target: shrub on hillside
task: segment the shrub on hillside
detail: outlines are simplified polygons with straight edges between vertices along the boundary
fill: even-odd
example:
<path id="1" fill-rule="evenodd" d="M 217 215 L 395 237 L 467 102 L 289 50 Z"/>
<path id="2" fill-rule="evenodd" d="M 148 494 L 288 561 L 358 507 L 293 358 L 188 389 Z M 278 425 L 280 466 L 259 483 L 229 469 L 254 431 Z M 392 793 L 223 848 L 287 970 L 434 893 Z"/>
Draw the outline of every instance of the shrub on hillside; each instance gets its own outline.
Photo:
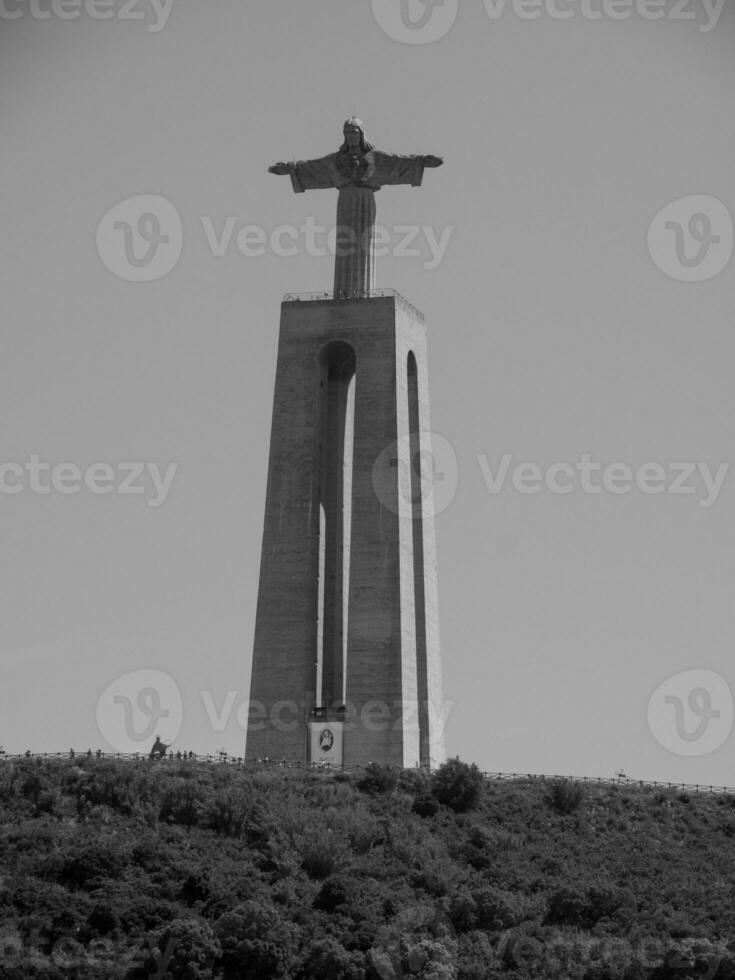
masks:
<path id="1" fill-rule="evenodd" d="M 457 976 L 456 961 L 456 955 L 453 949 L 448 948 L 446 943 L 430 939 L 422 939 L 414 944 L 408 944 L 406 949 L 401 958 L 401 965 L 405 972 L 422 980 L 456 980 Z"/>
<path id="2" fill-rule="evenodd" d="M 59 869 L 58 874 L 59 881 L 66 887 L 70 889 L 80 888 L 87 889 L 109 883 L 109 879 L 117 879 L 121 877 L 130 858 L 131 851 L 113 839 L 103 839 L 96 841 L 84 841 L 68 852 Z"/>
<path id="3" fill-rule="evenodd" d="M 346 830 L 346 834 L 350 847 L 355 854 L 365 854 L 385 840 L 385 827 L 380 822 L 370 815 L 356 809 L 351 813 L 352 819 Z"/>
<path id="4" fill-rule="evenodd" d="M 290 924 L 284 923 L 273 906 L 269 907 L 257 902 L 247 901 L 217 919 L 215 932 L 222 945 L 222 963 L 226 980 L 240 980 L 244 977 L 268 977 L 277 980 L 291 976 L 295 945 L 295 940 Z"/>
<path id="5" fill-rule="evenodd" d="M 549 907 L 546 922 L 550 924 L 573 926 L 580 926 L 586 921 L 586 901 L 585 896 L 578 888 L 564 887 L 553 892 L 549 899 Z"/>
<path id="6" fill-rule="evenodd" d="M 451 934 L 451 923 L 448 932 L 442 928 L 442 923 L 432 919 L 430 910 L 417 907 L 401 914 L 396 922 L 381 929 L 367 955 L 367 980 L 384 980 L 384 978 L 411 977 L 417 980 L 457 980 L 457 942 Z"/>
<path id="7" fill-rule="evenodd" d="M 370 795 L 376 795 L 391 792 L 396 786 L 398 776 L 396 770 L 389 766 L 370 762 L 365 768 L 364 773 L 357 783 L 358 788 L 362 791 Z"/>
<path id="8" fill-rule="evenodd" d="M 459 937 L 458 950 L 458 957 L 459 965 L 458 980 L 488 980 L 502 975 L 498 972 L 501 966 L 497 962 L 495 954 L 489 938 L 483 931 L 475 930 Z"/>
<path id="9" fill-rule="evenodd" d="M 729 980 L 733 975 L 733 960 L 731 954 L 722 945 L 703 938 L 687 937 L 678 942 L 670 942 L 664 952 L 662 965 L 651 975 L 656 980 L 667 980 L 671 977 L 715 977 L 719 980 Z"/>
<path id="10" fill-rule="evenodd" d="M 162 930 L 166 924 L 176 918 L 178 911 L 176 904 L 158 895 L 144 894 L 132 894 L 128 892 L 117 897 L 116 906 L 120 921 L 121 931 L 128 935 L 134 935 Z"/>
<path id="11" fill-rule="evenodd" d="M 364 956 L 360 953 L 350 953 L 334 938 L 327 936 L 322 938 L 313 940 L 308 947 L 301 967 L 296 975 L 299 980 L 312 980 L 317 977 L 321 980 L 365 980 Z"/>
<path id="12" fill-rule="evenodd" d="M 441 765 L 432 776 L 431 791 L 440 804 L 447 806 L 457 812 L 464 812 L 476 806 L 481 798 L 484 781 L 482 774 L 476 764 L 467 764 L 456 757 L 448 760 Z"/>
<path id="13" fill-rule="evenodd" d="M 403 791 L 415 797 L 430 792 L 430 777 L 426 770 L 416 768 L 407 770 L 400 770 L 398 776 L 398 788 Z"/>
<path id="14" fill-rule="evenodd" d="M 253 804 L 251 795 L 238 786 L 224 789 L 220 789 L 204 807 L 199 820 L 201 826 L 224 836 L 239 838 L 243 835 L 250 815 L 253 809 Z"/>
<path id="15" fill-rule="evenodd" d="M 89 915 L 87 921 L 90 928 L 97 936 L 106 936 L 112 933 L 119 928 L 120 922 L 118 917 L 111 905 L 106 902 L 102 902 L 95 905 Z"/>
<path id="16" fill-rule="evenodd" d="M 26 799 L 35 802 L 45 787 L 45 783 L 42 778 L 40 769 L 37 765 L 23 774 L 20 780 L 20 787 L 21 795 Z"/>
<path id="17" fill-rule="evenodd" d="M 519 925 L 528 917 L 528 903 L 523 895 L 503 890 L 489 884 L 475 890 L 472 895 L 475 907 L 475 916 L 474 927 L 491 931 L 499 931 Z"/>
<path id="18" fill-rule="evenodd" d="M 621 888 L 603 884 L 590 887 L 587 894 L 587 912 L 590 923 L 595 924 L 603 919 L 611 919 L 627 927 L 634 921 L 637 911 L 637 903 L 631 890 L 627 888 Z"/>
<path id="19" fill-rule="evenodd" d="M 624 925 L 630 924 L 637 912 L 635 898 L 629 890 L 603 884 L 589 887 L 585 891 L 571 887 L 564 887 L 553 892 L 549 899 L 546 923 L 589 929 L 595 926 L 602 919 L 613 919 Z"/>
<path id="20" fill-rule="evenodd" d="M 460 933 L 467 933 L 477 928 L 477 903 L 467 888 L 461 888 L 452 895 L 449 906 L 448 915 L 454 929 Z"/>
<path id="21" fill-rule="evenodd" d="M 175 919 L 164 931 L 157 943 L 156 972 L 152 975 L 174 978 L 186 978 L 186 980 L 207 980 L 213 976 L 215 968 L 221 957 L 222 949 L 210 924 L 200 918 Z"/>
<path id="22" fill-rule="evenodd" d="M 336 875 L 326 879 L 322 885 L 314 900 L 314 904 L 315 908 L 328 912 L 332 912 L 337 908 L 347 902 L 352 888 L 347 878 L 343 876 Z"/>
<path id="23" fill-rule="evenodd" d="M 567 779 L 559 779 L 552 782 L 548 798 L 549 803 L 556 812 L 563 815 L 569 815 L 580 807 L 584 799 L 585 793 L 583 784 Z"/>
<path id="24" fill-rule="evenodd" d="M 414 800 L 412 806 L 412 811 L 423 817 L 431 817 L 435 815 L 438 810 L 439 806 L 437 799 L 431 792 L 418 795 Z"/>
<path id="25" fill-rule="evenodd" d="M 313 832 L 303 835 L 296 843 L 297 849 L 301 856 L 301 867 L 310 878 L 319 880 L 325 879 L 336 871 L 344 862 L 346 858 L 346 849 L 344 841 L 329 828 L 323 829 L 315 828 Z"/>
<path id="26" fill-rule="evenodd" d="M 205 807 L 205 799 L 200 787 L 192 782 L 181 779 L 173 782 L 164 792 L 159 813 L 159 820 L 188 827 L 197 826 L 199 815 Z"/>
<path id="27" fill-rule="evenodd" d="M 95 765 L 87 770 L 79 769 L 73 789 L 77 798 L 77 806 L 86 809 L 93 806 L 107 806 L 125 815 L 131 815 L 137 801 L 139 786 L 138 774 L 134 768 L 128 765 L 107 761 L 95 761 Z"/>

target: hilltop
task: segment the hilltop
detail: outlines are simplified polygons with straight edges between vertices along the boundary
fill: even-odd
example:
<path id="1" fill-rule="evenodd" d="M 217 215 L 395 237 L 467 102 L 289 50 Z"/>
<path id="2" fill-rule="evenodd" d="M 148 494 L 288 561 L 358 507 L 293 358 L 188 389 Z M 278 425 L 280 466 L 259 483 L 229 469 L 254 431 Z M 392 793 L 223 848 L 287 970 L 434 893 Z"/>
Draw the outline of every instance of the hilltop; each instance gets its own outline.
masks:
<path id="1" fill-rule="evenodd" d="M 492 781 L 455 759 L 431 783 L 424 774 L 373 768 L 358 772 L 231 767 L 176 760 L 127 762 L 83 758 L 65 761 L 20 760 L 0 762 L 0 976 L 12 980 L 75 978 L 292 978 L 298 980 L 384 980 L 396 978 L 640 980 L 695 977 L 722 980 L 735 977 L 735 796 L 541 780 Z"/>

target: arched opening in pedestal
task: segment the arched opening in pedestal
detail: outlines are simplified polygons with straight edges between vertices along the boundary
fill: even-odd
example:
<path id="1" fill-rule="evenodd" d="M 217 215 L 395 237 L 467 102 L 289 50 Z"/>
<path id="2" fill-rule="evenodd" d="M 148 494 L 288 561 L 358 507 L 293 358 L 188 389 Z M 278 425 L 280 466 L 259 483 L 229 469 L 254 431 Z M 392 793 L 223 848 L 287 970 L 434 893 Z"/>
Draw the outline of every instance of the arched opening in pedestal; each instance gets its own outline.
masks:
<path id="1" fill-rule="evenodd" d="M 319 369 L 317 483 L 319 503 L 319 537 L 315 706 L 331 709 L 344 703 L 345 695 L 349 601 L 350 545 L 354 432 L 354 398 L 356 363 L 355 351 L 348 343 L 334 340 L 320 351 Z"/>

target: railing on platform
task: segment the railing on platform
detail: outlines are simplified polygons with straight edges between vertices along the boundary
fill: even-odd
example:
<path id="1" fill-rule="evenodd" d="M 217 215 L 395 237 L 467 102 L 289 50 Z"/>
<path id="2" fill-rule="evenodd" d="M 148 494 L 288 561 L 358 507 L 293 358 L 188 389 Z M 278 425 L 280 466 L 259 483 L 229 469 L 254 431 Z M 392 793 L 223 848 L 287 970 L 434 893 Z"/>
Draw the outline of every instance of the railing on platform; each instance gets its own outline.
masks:
<path id="1" fill-rule="evenodd" d="M 350 301 L 370 300 L 375 298 L 392 297 L 414 314 L 422 323 L 426 319 L 421 311 L 407 300 L 397 290 L 390 288 L 344 292 L 322 292 L 288 293 L 283 296 L 283 302 Z"/>
<path id="2" fill-rule="evenodd" d="M 167 753 L 162 759 L 151 759 L 148 753 L 107 753 L 97 750 L 73 751 L 75 752 L 0 754 L 0 761 L 61 760 L 73 761 L 87 759 L 171 763 L 184 762 L 236 766 L 240 768 L 262 768 L 351 772 L 364 770 L 363 766 L 340 766 L 329 763 L 310 763 L 266 758 L 258 759 L 248 759 L 223 753 L 200 755 L 191 752 Z M 531 781 L 549 781 L 566 780 L 593 785 L 613 785 L 633 787 L 643 787 L 704 793 L 724 793 L 735 794 L 735 787 L 707 784 L 692 784 L 634 779 L 630 777 L 595 777 L 558 774 L 514 773 L 491 772 L 483 771 L 482 775 L 486 780 Z M 403 772 L 414 772 L 416 769 L 407 769 Z"/>

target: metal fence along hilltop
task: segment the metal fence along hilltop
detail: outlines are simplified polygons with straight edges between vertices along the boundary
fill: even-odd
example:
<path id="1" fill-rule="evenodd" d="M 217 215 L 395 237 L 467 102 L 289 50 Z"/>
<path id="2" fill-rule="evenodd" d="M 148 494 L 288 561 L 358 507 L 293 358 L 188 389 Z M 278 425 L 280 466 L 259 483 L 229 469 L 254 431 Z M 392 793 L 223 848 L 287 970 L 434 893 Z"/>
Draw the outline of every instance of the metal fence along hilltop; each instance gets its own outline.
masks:
<path id="1" fill-rule="evenodd" d="M 226 765 L 242 770 L 256 770 L 260 769 L 344 772 L 364 771 L 364 766 L 339 766 L 329 763 L 309 763 L 270 758 L 250 759 L 230 755 L 224 752 L 202 755 L 191 752 L 176 752 L 165 756 L 161 759 L 151 759 L 148 753 L 108 753 L 89 750 L 48 753 L 33 753 L 29 751 L 19 754 L 0 753 L 0 763 L 27 760 L 65 760 L 70 761 L 86 759 L 111 760 L 129 762 L 148 762 L 157 764 L 194 763 L 209 765 Z M 511 773 L 481 771 L 486 781 L 527 781 L 550 782 L 561 780 L 584 784 L 654 788 L 703 793 L 735 794 L 735 787 L 710 784 L 694 784 L 634 779 L 626 776 L 602 777 L 578 776 L 561 774 Z M 401 770 L 410 773 L 416 769 Z"/>

